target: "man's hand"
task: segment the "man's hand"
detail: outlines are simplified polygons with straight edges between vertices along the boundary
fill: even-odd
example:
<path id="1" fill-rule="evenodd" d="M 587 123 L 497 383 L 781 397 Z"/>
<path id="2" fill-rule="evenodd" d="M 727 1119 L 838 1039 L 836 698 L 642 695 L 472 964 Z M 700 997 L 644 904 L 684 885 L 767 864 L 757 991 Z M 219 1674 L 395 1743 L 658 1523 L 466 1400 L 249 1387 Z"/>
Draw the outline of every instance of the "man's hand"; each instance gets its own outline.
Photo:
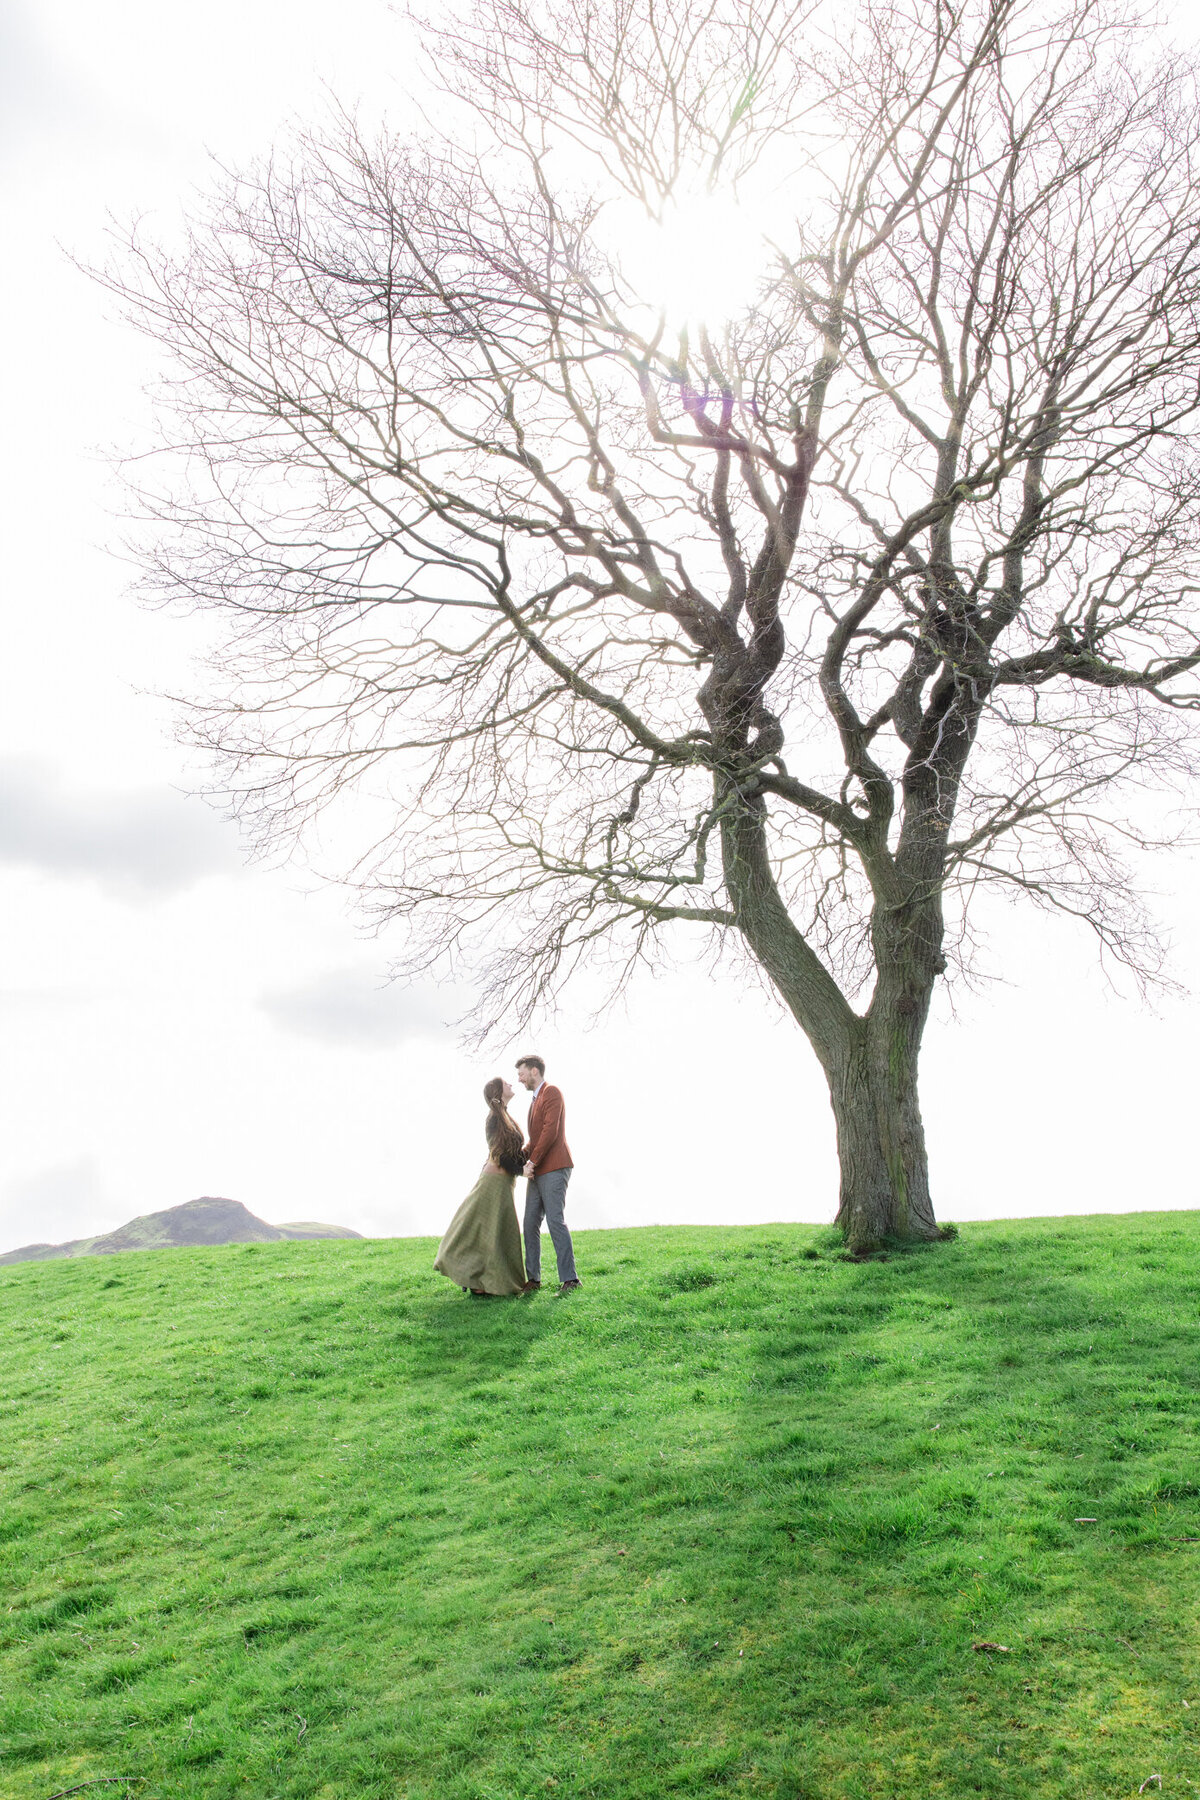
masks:
<path id="1" fill-rule="evenodd" d="M 526 1179 L 531 1179 L 535 1177 L 535 1166 L 532 1161 L 526 1161 L 523 1172 Z"/>

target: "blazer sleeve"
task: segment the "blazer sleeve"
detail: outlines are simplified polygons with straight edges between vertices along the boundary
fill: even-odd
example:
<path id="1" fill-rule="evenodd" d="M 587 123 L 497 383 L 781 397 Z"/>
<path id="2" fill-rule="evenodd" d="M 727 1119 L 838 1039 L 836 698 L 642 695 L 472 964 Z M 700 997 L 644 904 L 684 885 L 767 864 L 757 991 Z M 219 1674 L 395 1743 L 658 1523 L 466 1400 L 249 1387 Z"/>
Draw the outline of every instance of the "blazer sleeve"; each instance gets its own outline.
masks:
<path id="1" fill-rule="evenodd" d="M 563 1130 L 565 1111 L 564 1101 L 561 1091 L 549 1085 L 543 1089 L 538 1110 L 536 1136 L 532 1137 L 526 1151 L 526 1159 L 536 1165 L 548 1152 Z"/>

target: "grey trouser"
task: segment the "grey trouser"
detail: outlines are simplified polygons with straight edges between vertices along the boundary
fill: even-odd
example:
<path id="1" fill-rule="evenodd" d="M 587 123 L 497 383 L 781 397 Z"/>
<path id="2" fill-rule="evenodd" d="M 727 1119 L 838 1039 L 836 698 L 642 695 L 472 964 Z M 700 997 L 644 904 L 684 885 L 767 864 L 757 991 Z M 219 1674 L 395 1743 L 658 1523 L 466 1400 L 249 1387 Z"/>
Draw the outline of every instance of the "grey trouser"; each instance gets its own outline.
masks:
<path id="1" fill-rule="evenodd" d="M 540 1280 L 541 1258 L 540 1228 L 545 1217 L 556 1255 L 559 1283 L 577 1280 L 571 1237 L 564 1218 L 566 1191 L 572 1169 L 562 1168 L 528 1180 L 524 1218 L 524 1239 L 526 1274 L 530 1281 Z"/>

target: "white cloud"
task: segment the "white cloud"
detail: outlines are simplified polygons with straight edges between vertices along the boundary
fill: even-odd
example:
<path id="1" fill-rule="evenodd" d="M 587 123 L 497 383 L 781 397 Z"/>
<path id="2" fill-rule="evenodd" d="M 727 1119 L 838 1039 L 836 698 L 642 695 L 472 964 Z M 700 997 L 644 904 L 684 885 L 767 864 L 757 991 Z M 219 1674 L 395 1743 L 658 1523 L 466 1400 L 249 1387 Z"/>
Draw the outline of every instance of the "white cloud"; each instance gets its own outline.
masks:
<path id="1" fill-rule="evenodd" d="M 384 1049 L 421 1037 L 443 1037 L 463 1008 L 462 999 L 454 992 L 429 987 L 385 985 L 377 974 L 364 969 L 346 968 L 326 973 L 293 988 L 275 990 L 262 996 L 260 1005 L 275 1024 L 286 1030 L 333 1043 L 369 1049 Z"/>
<path id="2" fill-rule="evenodd" d="M 0 1252 L 39 1242 L 59 1243 L 79 1235 L 81 1230 L 94 1233 L 109 1229 L 119 1222 L 105 1193 L 96 1158 L 87 1155 L 8 1181 L 0 1192 Z M 81 1227 L 80 1219 L 103 1221 Z"/>
<path id="3" fill-rule="evenodd" d="M 166 787 L 118 793 L 66 791 L 50 765 L 12 760 L 0 764 L 0 861 L 59 876 L 92 878 L 109 891 L 129 898 L 177 891 L 209 875 L 238 867 L 236 831 L 198 800 Z"/>
<path id="4" fill-rule="evenodd" d="M 199 875 L 235 864 L 234 832 L 166 784 L 186 780 L 155 706 L 130 692 L 182 689 L 207 636 L 200 622 L 137 609 L 125 593 L 126 569 L 94 547 L 123 535 L 97 444 L 143 445 L 155 355 L 110 319 L 101 292 L 68 265 L 54 240 L 101 259 L 105 216 L 154 216 L 169 236 L 179 197 L 208 182 L 207 145 L 228 162 L 272 141 L 281 117 L 321 114 L 323 83 L 351 104 L 360 91 L 396 106 L 387 0 L 318 7 L 310 0 L 217 0 L 205 9 L 164 7 L 159 0 L 16 0 L 6 11 L 24 45 L 0 46 L 0 117 L 14 174 L 3 197 L 8 240 L 21 243 L 22 278 L 0 291 L 7 340 L 25 349 L 5 370 L 21 426 L 0 443 L 5 498 L 21 529 L 8 535 L 1 754 L 15 758 L 0 865 L 5 1130 L 0 1139 L 0 1247 L 91 1234 L 206 1192 L 233 1194 L 265 1219 L 324 1218 L 370 1232 L 440 1232 L 474 1179 L 483 1150 L 481 1085 L 536 1046 L 568 1096 L 570 1142 L 578 1161 L 569 1210 L 574 1225 L 831 1218 L 838 1196 L 832 1122 L 818 1067 L 797 1029 L 758 1000 L 692 971 L 634 989 L 627 1008 L 595 1027 L 582 1004 L 488 1058 L 464 1056 L 442 1024 L 466 1009 L 458 994 L 387 988 L 365 961 L 336 891 L 306 894 L 291 872 L 262 869 L 196 886 Z M 950 1218 L 1200 1204 L 1194 1147 L 1195 1016 L 1181 1003 L 1152 1018 L 1098 988 L 1085 943 L 1037 919 L 995 929 L 1015 985 L 961 998 L 957 1023 L 940 1011 L 929 1031 L 924 1095 L 939 1212 Z M 1200 872 L 1178 857 L 1169 912 L 1184 973 L 1200 986 Z M 169 906 L 113 906 L 103 890 L 159 895 L 185 888 Z M 28 768 L 33 755 L 64 771 L 66 788 Z M 997 1094 L 1004 1103 L 980 1156 L 986 1108 Z"/>

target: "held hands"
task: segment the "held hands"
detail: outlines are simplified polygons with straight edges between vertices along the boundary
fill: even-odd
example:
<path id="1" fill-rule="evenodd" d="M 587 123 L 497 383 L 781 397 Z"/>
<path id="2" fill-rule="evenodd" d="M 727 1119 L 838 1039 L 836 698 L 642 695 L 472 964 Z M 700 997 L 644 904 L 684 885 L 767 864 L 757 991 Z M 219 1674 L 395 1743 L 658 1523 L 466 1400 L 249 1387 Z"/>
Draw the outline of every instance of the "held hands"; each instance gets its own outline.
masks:
<path id="1" fill-rule="evenodd" d="M 533 1161 L 526 1161 L 523 1172 L 526 1179 L 533 1179 L 535 1175 L 535 1167 Z"/>

